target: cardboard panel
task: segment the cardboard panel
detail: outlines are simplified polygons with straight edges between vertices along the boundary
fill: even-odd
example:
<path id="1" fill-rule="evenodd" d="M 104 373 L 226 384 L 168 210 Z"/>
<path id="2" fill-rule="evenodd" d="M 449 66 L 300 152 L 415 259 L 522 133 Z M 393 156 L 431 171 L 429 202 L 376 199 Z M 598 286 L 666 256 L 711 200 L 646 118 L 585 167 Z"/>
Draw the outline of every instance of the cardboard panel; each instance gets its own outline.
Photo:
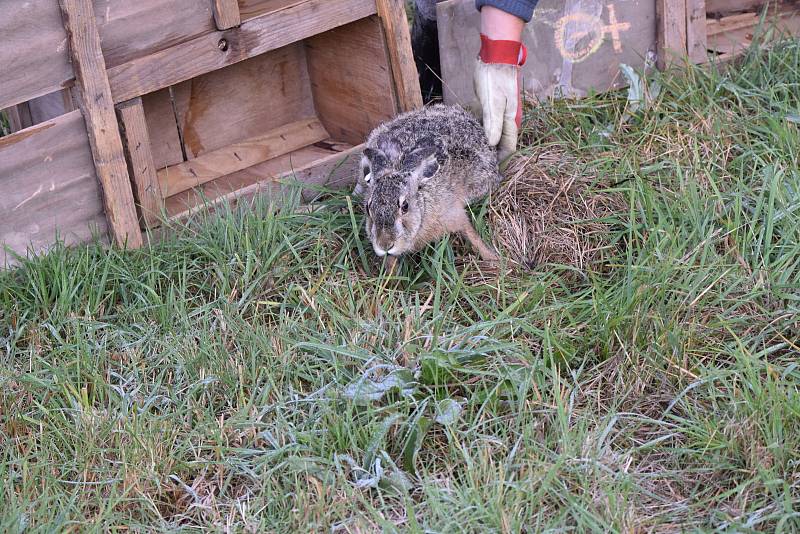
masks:
<path id="1" fill-rule="evenodd" d="M 528 49 L 528 60 L 523 69 L 524 90 L 540 99 L 556 95 L 583 96 L 592 90 L 603 91 L 622 86 L 624 81 L 619 70 L 620 62 L 638 69 L 643 68 L 649 52 L 655 52 L 656 40 L 655 2 L 651 0 L 541 0 L 535 10 L 533 19 L 525 28 L 523 39 Z M 476 105 L 473 83 L 474 66 L 480 46 L 479 36 L 480 16 L 475 7 L 474 0 L 448 0 L 437 5 L 437 11 L 442 72 L 446 103 L 458 103 L 470 108 Z"/>

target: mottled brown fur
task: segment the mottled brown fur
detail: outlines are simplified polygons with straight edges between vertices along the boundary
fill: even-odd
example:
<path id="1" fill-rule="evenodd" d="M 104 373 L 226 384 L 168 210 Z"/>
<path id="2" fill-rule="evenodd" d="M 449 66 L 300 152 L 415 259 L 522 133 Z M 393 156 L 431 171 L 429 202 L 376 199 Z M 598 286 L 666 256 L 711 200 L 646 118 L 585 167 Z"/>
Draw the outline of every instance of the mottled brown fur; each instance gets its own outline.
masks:
<path id="1" fill-rule="evenodd" d="M 439 104 L 403 114 L 377 127 L 368 137 L 362 160 L 362 167 L 355 193 L 364 196 L 367 232 L 377 255 L 388 255 L 391 263 L 403 253 L 416 251 L 450 233 L 462 233 L 485 260 L 496 261 L 498 256 L 478 235 L 471 223 L 465 209 L 468 204 L 487 195 L 501 182 L 496 151 L 488 144 L 482 127 L 470 114 L 460 107 Z"/>

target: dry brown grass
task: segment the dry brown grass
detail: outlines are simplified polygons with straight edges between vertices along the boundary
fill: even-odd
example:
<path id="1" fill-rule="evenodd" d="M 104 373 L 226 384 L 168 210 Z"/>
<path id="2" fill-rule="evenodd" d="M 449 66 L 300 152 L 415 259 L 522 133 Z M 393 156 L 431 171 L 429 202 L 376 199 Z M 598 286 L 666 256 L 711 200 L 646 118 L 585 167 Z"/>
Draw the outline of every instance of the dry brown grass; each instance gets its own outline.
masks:
<path id="1" fill-rule="evenodd" d="M 520 265 L 529 268 L 545 264 L 559 264 L 572 266 L 580 270 L 601 270 L 612 248 L 609 220 L 626 210 L 626 204 L 620 194 L 612 190 L 585 166 L 562 150 L 552 147 L 542 147 L 511 161 L 505 172 L 505 180 L 490 200 L 488 218 L 494 234 L 494 243 L 504 255 Z"/>

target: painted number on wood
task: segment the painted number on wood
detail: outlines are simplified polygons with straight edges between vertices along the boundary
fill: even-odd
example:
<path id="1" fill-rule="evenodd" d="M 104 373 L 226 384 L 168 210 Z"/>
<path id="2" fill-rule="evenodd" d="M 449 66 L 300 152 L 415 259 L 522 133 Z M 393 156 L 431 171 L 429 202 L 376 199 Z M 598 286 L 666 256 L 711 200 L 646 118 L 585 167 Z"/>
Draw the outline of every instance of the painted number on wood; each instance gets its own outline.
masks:
<path id="1" fill-rule="evenodd" d="M 555 27 L 555 43 L 562 57 L 572 62 L 577 63 L 585 60 L 599 49 L 607 34 L 611 35 L 614 51 L 619 54 L 622 50 L 620 36 L 621 32 L 630 29 L 630 23 L 625 22 L 621 23 L 617 20 L 614 4 L 607 4 L 608 24 L 604 24 L 602 18 L 582 12 L 577 12 L 566 15 L 557 21 Z"/>

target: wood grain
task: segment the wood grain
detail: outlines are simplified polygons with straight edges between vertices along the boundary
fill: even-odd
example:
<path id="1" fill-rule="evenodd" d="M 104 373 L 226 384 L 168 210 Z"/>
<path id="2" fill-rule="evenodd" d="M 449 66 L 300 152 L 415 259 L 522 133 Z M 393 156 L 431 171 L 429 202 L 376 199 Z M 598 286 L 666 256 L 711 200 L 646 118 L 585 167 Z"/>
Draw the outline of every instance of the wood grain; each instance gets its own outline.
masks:
<path id="1" fill-rule="evenodd" d="M 301 3 L 307 0 L 238 0 L 242 21 L 246 20 L 293 6 Z"/>
<path id="2" fill-rule="evenodd" d="M 140 215 L 140 222 L 146 227 L 152 227 L 157 225 L 161 216 L 163 207 L 163 196 L 158 180 L 157 171 L 151 149 L 151 142 L 141 98 L 137 98 L 118 105 L 117 109 L 123 129 L 123 138 L 130 174 L 134 187 L 134 195 Z"/>
<path id="3" fill-rule="evenodd" d="M 173 91 L 179 124 L 179 129 L 182 133 L 186 155 L 190 159 L 246 139 L 260 135 L 281 125 L 315 115 L 314 106 L 303 44 L 295 43 L 177 85 Z"/>
<path id="4" fill-rule="evenodd" d="M 93 0 L 97 24 L 101 39 L 101 45 L 107 67 L 111 67 L 146 56 L 163 49 L 215 30 L 211 0 Z"/>
<path id="5" fill-rule="evenodd" d="M 325 139 L 329 136 L 321 124 L 315 117 L 288 124 L 259 136 L 241 141 L 217 150 L 205 154 L 197 158 L 181 164 L 158 171 L 158 179 L 165 196 L 171 196 L 271 159 L 275 158 Z"/>
<path id="6" fill-rule="evenodd" d="M 0 35 L 3 41 L 0 51 L 0 110 L 61 89 L 63 83 L 73 78 L 73 71 L 71 66 L 65 41 L 66 37 L 57 3 L 52 0 L 30 0 L 23 2 L 16 0 L 0 0 Z"/>
<path id="7" fill-rule="evenodd" d="M 311 38 L 306 41 L 306 55 L 316 111 L 332 138 L 355 145 L 363 142 L 370 131 L 382 122 L 395 116 L 398 111 L 386 47 L 383 41 L 381 20 L 373 16 Z"/>
<path id="8" fill-rule="evenodd" d="M 217 30 L 224 30 L 241 25 L 241 20 L 239 6 L 237 0 L 211 0 L 212 2 L 213 14 Z"/>
<path id="9" fill-rule="evenodd" d="M 91 240 L 94 234 L 102 237 L 107 233 L 100 188 L 96 176 L 84 122 L 80 111 L 74 111 L 49 121 L 0 139 L 0 269 L 7 263 L 16 264 L 4 247 L 24 256 L 29 247 L 35 254 L 44 251 L 59 239 L 69 245 Z"/>
<path id="10" fill-rule="evenodd" d="M 685 0 L 686 10 L 686 43 L 688 58 L 694 63 L 703 63 L 707 61 L 707 44 L 706 21 L 706 4 L 705 0 Z"/>
<path id="11" fill-rule="evenodd" d="M 80 91 L 80 104 L 86 124 L 88 135 L 98 177 L 102 186 L 106 214 L 113 237 L 118 245 L 136 248 L 142 245 L 142 237 L 137 220 L 133 196 L 107 77 L 91 0 L 59 0 L 76 77 L 76 85 Z"/>
<path id="12" fill-rule="evenodd" d="M 171 219 L 180 220 L 201 211 L 212 210 L 221 203 L 233 204 L 260 195 L 275 196 L 292 185 L 281 185 L 280 180 L 295 179 L 307 184 L 335 188 L 347 187 L 353 185 L 363 145 L 338 150 L 333 150 L 324 147 L 310 146 L 205 184 L 196 191 L 187 191 L 166 199 L 166 207 Z M 319 193 L 309 188 L 300 192 L 306 202 Z"/>
<path id="13" fill-rule="evenodd" d="M 383 22 L 386 38 L 386 43 L 389 53 L 394 81 L 401 111 L 409 111 L 420 108 L 423 104 L 417 69 L 414 61 L 404 0 L 376 0 L 378 14 Z"/>
<path id="14" fill-rule="evenodd" d="M 706 9 L 708 14 L 723 14 L 749 10 L 763 6 L 767 4 L 769 0 L 706 0 Z M 775 4 L 774 0 L 768 3 Z"/>
<path id="15" fill-rule="evenodd" d="M 656 0 L 657 26 L 657 44 L 658 66 L 661 70 L 668 68 L 687 55 L 686 23 L 687 19 L 685 0 Z"/>
<path id="16" fill-rule="evenodd" d="M 375 3 L 362 0 L 308 0 L 281 10 L 248 20 L 238 27 L 223 31 L 213 32 L 144 57 L 110 69 L 108 73 L 115 102 L 121 102 L 201 75 L 281 47 L 325 31 L 371 15 L 375 13 Z"/>

